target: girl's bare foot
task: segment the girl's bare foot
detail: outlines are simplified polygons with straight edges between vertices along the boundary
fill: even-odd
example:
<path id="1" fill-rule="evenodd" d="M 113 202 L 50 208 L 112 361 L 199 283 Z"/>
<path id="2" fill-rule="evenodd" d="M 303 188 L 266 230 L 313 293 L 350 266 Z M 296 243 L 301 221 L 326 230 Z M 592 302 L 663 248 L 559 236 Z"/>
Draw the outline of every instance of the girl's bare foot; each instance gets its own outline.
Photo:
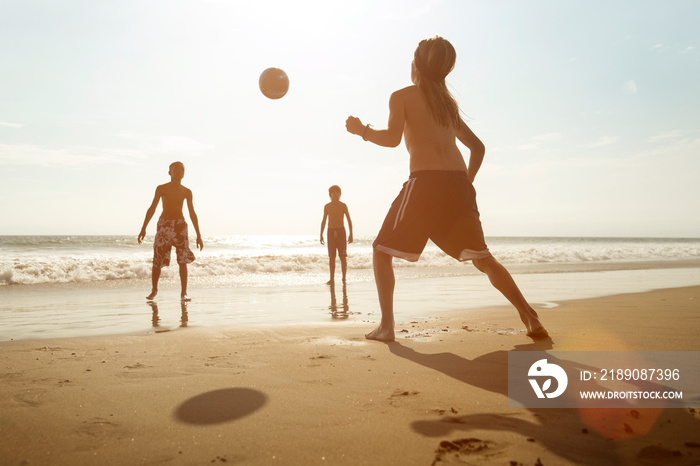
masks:
<path id="1" fill-rule="evenodd" d="M 390 342 L 395 340 L 395 336 L 394 332 L 393 325 L 388 328 L 384 328 L 381 324 L 371 332 L 365 335 L 366 339 L 386 342 Z"/>
<path id="2" fill-rule="evenodd" d="M 538 317 L 529 316 L 527 320 L 523 319 L 526 326 L 528 336 L 534 339 L 542 339 L 548 337 L 548 332 L 541 323 Z"/>
<path id="3" fill-rule="evenodd" d="M 151 294 L 146 297 L 147 300 L 153 300 L 157 294 L 158 292 L 157 288 L 156 290 L 152 290 Z"/>
<path id="4" fill-rule="evenodd" d="M 521 321 L 525 324 L 528 336 L 534 339 L 542 339 L 548 337 L 548 333 L 542 324 L 536 311 L 530 307 L 527 313 L 521 315 Z"/>
<path id="5" fill-rule="evenodd" d="M 181 295 L 181 301 L 187 302 L 191 301 L 191 298 L 189 297 L 185 294 Z"/>
<path id="6" fill-rule="evenodd" d="M 539 327 L 539 328 L 532 330 L 528 331 L 527 336 L 528 336 L 534 339 L 543 339 L 548 337 L 549 335 L 547 330 L 543 327 Z"/>

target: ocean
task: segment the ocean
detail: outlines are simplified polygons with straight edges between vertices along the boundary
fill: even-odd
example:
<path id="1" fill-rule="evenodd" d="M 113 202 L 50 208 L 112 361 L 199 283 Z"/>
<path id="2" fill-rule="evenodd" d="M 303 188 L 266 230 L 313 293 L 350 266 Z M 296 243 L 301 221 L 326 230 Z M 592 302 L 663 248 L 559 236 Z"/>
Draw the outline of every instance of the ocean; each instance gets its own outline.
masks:
<path id="1" fill-rule="evenodd" d="M 173 330 L 180 327 L 266 323 L 325 322 L 332 320 L 372 320 L 378 316 L 372 269 L 372 237 L 359 237 L 348 248 L 348 281 L 343 287 L 338 276 L 337 287 L 328 287 L 328 255 L 316 236 L 272 235 L 205 236 L 203 252 L 193 249 L 198 259 L 189 266 L 189 294 L 194 300 L 185 307 L 179 304 L 179 277 L 174 250 L 171 266 L 162 270 L 161 289 L 154 303 L 146 304 L 144 297 L 150 290 L 152 243 L 138 244 L 135 236 L 0 236 L 0 340 Z M 555 306 L 557 300 L 580 298 L 658 288 L 700 284 L 700 239 L 658 238 L 572 238 L 491 237 L 486 240 L 493 255 L 510 270 L 528 299 L 543 306 Z M 505 304 L 502 297 L 489 286 L 487 279 L 469 264 L 459 264 L 430 243 L 418 263 L 394 260 L 397 279 L 396 320 L 415 318 L 432 310 L 459 309 Z"/>
<path id="2" fill-rule="evenodd" d="M 22 285 L 94 282 L 150 278 L 153 242 L 138 243 L 133 236 L 0 236 L 0 285 Z M 501 263 L 522 273 L 528 273 L 607 270 L 618 268 L 639 268 L 664 262 L 667 266 L 685 266 L 689 261 L 700 260 L 700 239 L 636 238 L 557 238 L 493 237 L 487 239 L 491 252 Z M 190 267 L 190 277 L 233 285 L 257 286 L 314 284 L 328 279 L 328 253 L 315 236 L 220 236 L 205 238 L 205 248 L 201 252 L 194 249 L 197 259 Z M 396 272 L 412 278 L 476 274 L 475 270 L 451 259 L 430 243 L 418 263 L 395 260 Z M 358 238 L 348 248 L 349 281 L 371 279 L 372 238 Z M 176 258 L 173 250 L 172 266 L 163 270 L 163 277 L 175 277 L 177 273 Z"/>

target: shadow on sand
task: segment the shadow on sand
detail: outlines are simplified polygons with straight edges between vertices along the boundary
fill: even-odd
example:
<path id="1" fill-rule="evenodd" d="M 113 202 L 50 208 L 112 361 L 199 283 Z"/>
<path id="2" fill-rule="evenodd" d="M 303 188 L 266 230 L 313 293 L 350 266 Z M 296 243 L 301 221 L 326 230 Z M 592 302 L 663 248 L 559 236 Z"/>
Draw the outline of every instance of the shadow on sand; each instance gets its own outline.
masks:
<path id="1" fill-rule="evenodd" d="M 236 420 L 251 414 L 264 406 L 267 401 L 267 396 L 262 392 L 246 388 L 227 388 L 204 393 L 191 398 L 182 403 L 176 410 L 174 416 L 179 420 L 188 424 L 203 425 L 218 424 Z"/>
<path id="2" fill-rule="evenodd" d="M 700 464 L 700 450 L 692 432 L 700 432 L 700 417 L 695 409 L 647 409 L 635 410 L 631 408 L 545 409 L 517 409 L 499 413 L 481 413 L 459 416 L 446 416 L 436 419 L 414 421 L 411 426 L 415 432 L 428 437 L 444 437 L 456 433 L 466 437 L 442 441 L 436 451 L 434 465 L 452 461 L 478 461 L 490 458 L 506 447 L 488 439 L 473 438 L 472 431 L 509 431 L 521 435 L 524 442 L 534 442 L 561 458 L 581 465 L 656 464 L 682 465 Z M 477 388 L 508 396 L 508 351 L 495 351 L 470 360 L 452 353 L 421 353 L 398 342 L 391 342 L 386 344 L 393 354 Z M 514 351 L 548 351 L 554 346 L 550 338 L 525 345 L 516 345 Z"/>

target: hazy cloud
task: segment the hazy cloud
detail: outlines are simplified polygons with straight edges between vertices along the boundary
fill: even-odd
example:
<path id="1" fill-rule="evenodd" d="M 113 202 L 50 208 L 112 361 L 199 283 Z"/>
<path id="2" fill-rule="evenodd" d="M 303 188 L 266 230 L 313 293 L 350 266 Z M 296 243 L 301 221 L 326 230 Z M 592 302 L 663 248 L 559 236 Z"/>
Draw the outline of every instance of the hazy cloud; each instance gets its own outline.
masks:
<path id="1" fill-rule="evenodd" d="M 630 94 L 634 94 L 637 93 L 638 88 L 636 83 L 633 79 L 629 81 L 625 82 L 623 86 L 623 91 Z"/>
<path id="2" fill-rule="evenodd" d="M 516 147 L 519 150 L 523 150 L 523 151 L 539 149 L 543 144 L 550 143 L 561 140 L 563 137 L 561 133 L 552 132 L 554 133 L 548 133 L 533 137 L 528 141 Z"/>
<path id="3" fill-rule="evenodd" d="M 444 0 L 428 0 L 430 1 L 407 2 L 402 2 L 400 10 L 396 9 L 392 9 L 387 15 L 388 18 L 394 20 L 407 20 L 420 18 L 428 14 L 438 6 Z"/>
<path id="4" fill-rule="evenodd" d="M 604 136 L 593 142 L 585 145 L 584 147 L 589 148 L 596 148 L 611 145 L 616 143 L 619 141 L 619 137 L 615 136 Z"/>
<path id="5" fill-rule="evenodd" d="M 13 128 L 20 128 L 25 126 L 23 124 L 0 121 L 0 126 L 8 127 Z"/>
<path id="6" fill-rule="evenodd" d="M 531 143 L 526 143 L 518 146 L 517 147 L 518 150 L 522 150 L 524 151 L 537 149 L 539 147 L 537 144 Z"/>
<path id="7" fill-rule="evenodd" d="M 137 147 L 135 150 L 144 153 L 144 155 L 153 154 L 164 154 L 168 153 L 175 154 L 187 153 L 193 155 L 199 155 L 205 151 L 212 149 L 212 145 L 199 142 L 191 138 L 180 136 L 142 136 L 126 131 L 118 133 L 119 138 L 135 141 Z"/>
<path id="8" fill-rule="evenodd" d="M 561 140 L 563 137 L 561 133 L 547 133 L 542 135 L 531 138 L 535 141 L 544 142 L 551 142 Z"/>
<path id="9" fill-rule="evenodd" d="M 214 147 L 189 138 L 177 136 L 165 136 L 142 138 L 125 132 L 118 135 L 122 138 L 136 140 L 135 147 L 121 147 L 103 148 L 79 146 L 58 149 L 42 147 L 30 144 L 0 144 L 0 165 L 74 166 L 109 163 L 114 164 L 132 164 L 139 160 L 153 156 L 168 154 L 175 156 L 185 154 L 196 156 Z"/>
<path id="10" fill-rule="evenodd" d="M 0 144 L 0 165 L 31 165 L 52 166 L 56 165 L 73 166 L 88 164 L 112 162 L 116 161 L 113 157 L 102 155 L 93 156 L 80 153 L 82 150 L 49 149 L 29 144 Z"/>
<path id="11" fill-rule="evenodd" d="M 648 138 L 646 142 L 655 143 L 660 143 L 679 142 L 691 139 L 693 134 L 697 134 L 697 131 L 688 131 L 680 129 L 674 129 L 667 131 L 663 131 L 655 135 Z"/>
<path id="12" fill-rule="evenodd" d="M 667 142 L 679 139 L 688 133 L 687 131 L 679 130 L 668 130 L 670 131 L 665 131 L 653 136 L 652 136 L 647 139 L 647 142 L 652 143 Z"/>

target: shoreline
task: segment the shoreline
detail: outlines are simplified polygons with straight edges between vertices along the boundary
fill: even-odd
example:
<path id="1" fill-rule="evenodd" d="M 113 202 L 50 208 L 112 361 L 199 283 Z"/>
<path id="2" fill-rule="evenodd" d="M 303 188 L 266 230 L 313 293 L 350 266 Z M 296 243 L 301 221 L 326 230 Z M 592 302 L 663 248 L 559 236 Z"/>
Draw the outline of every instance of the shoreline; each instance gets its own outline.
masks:
<path id="1" fill-rule="evenodd" d="M 98 335 L 141 334 L 175 330 L 180 328 L 217 327 L 267 323 L 302 324 L 347 321 L 378 321 L 380 315 L 374 282 L 369 280 L 351 281 L 345 286 L 338 282 L 333 288 L 324 284 L 272 286 L 229 286 L 224 281 L 190 280 L 189 294 L 194 299 L 183 306 L 179 299 L 178 279 L 162 280 L 159 294 L 152 304 L 144 300 L 149 288 L 146 280 L 138 280 L 128 284 L 118 281 L 0 287 L 0 341 Z M 584 272 L 512 274 L 526 298 L 536 310 L 557 307 L 559 301 L 700 284 L 700 268 L 613 270 Z M 431 317 L 440 312 L 454 310 L 468 310 L 508 304 L 483 274 L 418 278 L 407 277 L 397 274 L 395 305 L 396 323 Z"/>
<path id="2" fill-rule="evenodd" d="M 526 337 L 515 312 L 508 305 L 439 313 L 433 318 L 410 321 L 397 326 L 397 342 L 388 344 L 364 340 L 363 334 L 373 328 L 370 322 L 217 327 L 160 333 L 1 342 L 0 422 L 6 435 L 0 445 L 0 457 L 9 464 L 205 464 L 230 464 L 445 465 L 463 461 L 484 464 L 555 464 L 568 465 L 697 464 L 700 456 L 694 434 L 700 426 L 700 409 L 586 410 L 508 408 L 506 356 L 511 350 L 616 351 L 700 351 L 700 321 L 696 318 L 700 286 L 693 286 L 561 302 L 557 308 L 538 309 L 552 336 L 552 343 L 534 342 Z"/>
<path id="3" fill-rule="evenodd" d="M 98 335 L 145 334 L 181 328 L 220 327 L 255 324 L 307 324 L 346 321 L 377 322 L 380 316 L 374 283 L 370 281 L 351 281 L 345 286 L 338 282 L 333 288 L 324 284 L 257 287 L 235 286 L 195 279 L 190 282 L 189 294 L 194 300 L 183 305 L 179 299 L 179 283 L 175 280 L 164 280 L 156 300 L 151 304 L 144 299 L 148 291 L 146 281 L 140 280 L 129 285 L 118 282 L 77 283 L 0 287 L 0 341 Z M 561 301 L 700 284 L 700 268 L 616 270 L 586 272 L 512 274 L 523 293 L 536 310 L 557 307 Z M 472 311 L 480 308 L 507 305 L 507 301 L 492 287 L 484 275 L 470 275 L 421 278 L 397 278 L 395 308 L 397 323 L 418 319 L 433 318 L 437 313 L 454 310 Z"/>

